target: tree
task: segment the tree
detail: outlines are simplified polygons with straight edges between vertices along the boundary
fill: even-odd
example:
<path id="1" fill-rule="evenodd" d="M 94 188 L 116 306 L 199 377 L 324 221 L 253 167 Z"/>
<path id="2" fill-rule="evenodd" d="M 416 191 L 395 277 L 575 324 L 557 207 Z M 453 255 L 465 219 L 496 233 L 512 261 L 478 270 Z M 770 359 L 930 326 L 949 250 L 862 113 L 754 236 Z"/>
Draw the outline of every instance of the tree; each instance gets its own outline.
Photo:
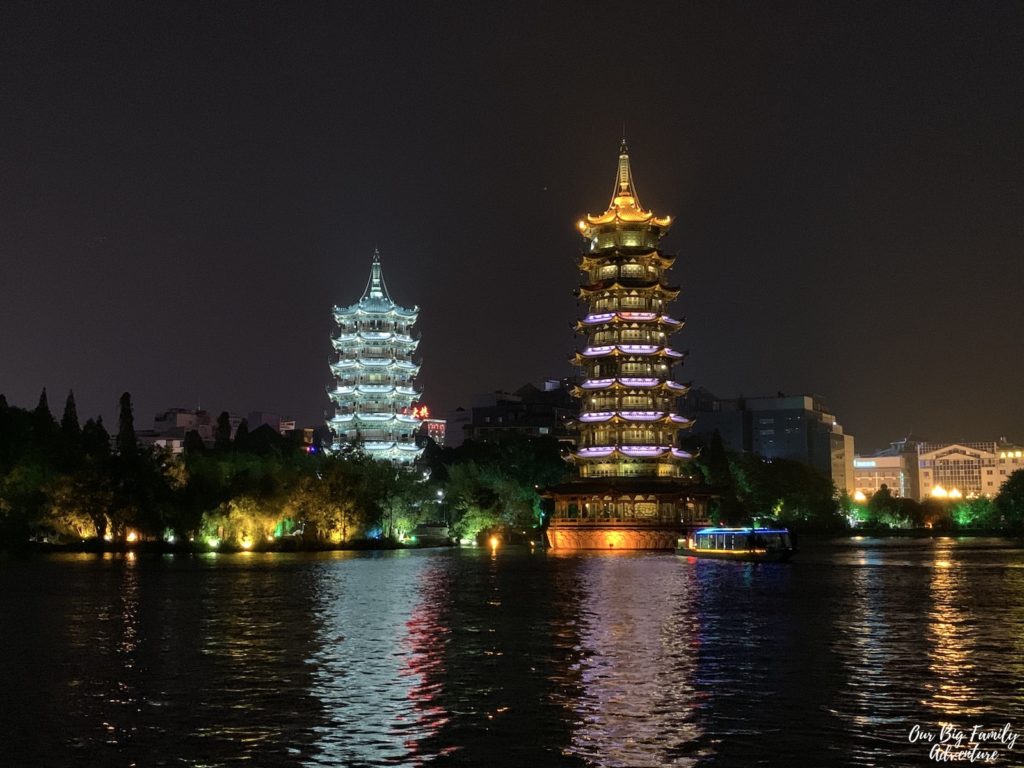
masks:
<path id="1" fill-rule="evenodd" d="M 78 417 L 74 395 L 73 391 L 69 391 L 66 401 L 63 415 L 60 424 L 62 432 L 65 438 L 71 441 L 76 441 L 81 434 L 81 430 Z"/>
<path id="2" fill-rule="evenodd" d="M 249 434 L 248 419 L 242 419 L 237 428 L 234 440 L 235 447 L 240 450 L 246 450 Z"/>
<path id="3" fill-rule="evenodd" d="M 995 505 L 1005 524 L 1012 529 L 1018 530 L 1024 527 L 1024 470 L 1016 470 L 1005 481 L 995 499 Z"/>
<path id="4" fill-rule="evenodd" d="M 126 392 L 119 399 L 119 429 L 117 437 L 117 449 L 119 454 L 126 457 L 136 456 L 137 452 L 137 441 L 134 426 L 133 412 L 130 393 Z"/>
<path id="5" fill-rule="evenodd" d="M 96 461 L 104 461 L 109 458 L 111 449 L 110 436 L 103 424 L 102 416 L 98 416 L 96 420 L 88 419 L 82 429 L 82 446 L 86 456 Z"/>
<path id="6" fill-rule="evenodd" d="M 225 451 L 229 449 L 231 445 L 231 432 L 230 417 L 228 411 L 224 411 L 217 417 L 215 432 L 215 442 L 214 446 L 216 450 Z"/>

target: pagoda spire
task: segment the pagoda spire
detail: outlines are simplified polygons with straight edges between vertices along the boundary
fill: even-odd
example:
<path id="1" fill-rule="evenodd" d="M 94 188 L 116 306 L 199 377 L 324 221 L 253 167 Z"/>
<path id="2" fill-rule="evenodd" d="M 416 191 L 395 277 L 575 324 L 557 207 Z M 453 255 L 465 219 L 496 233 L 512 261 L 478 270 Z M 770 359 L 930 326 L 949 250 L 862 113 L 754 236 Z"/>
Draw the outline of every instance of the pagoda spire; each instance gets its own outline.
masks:
<path id="1" fill-rule="evenodd" d="M 641 209 L 640 201 L 636 192 L 632 177 L 628 148 L 624 131 L 620 145 L 617 171 L 616 176 L 616 182 L 609 208 L 628 206 Z"/>
<path id="2" fill-rule="evenodd" d="M 363 294 L 362 299 L 380 299 L 391 300 L 383 278 L 379 249 L 375 246 L 371 267 L 371 274 Z"/>

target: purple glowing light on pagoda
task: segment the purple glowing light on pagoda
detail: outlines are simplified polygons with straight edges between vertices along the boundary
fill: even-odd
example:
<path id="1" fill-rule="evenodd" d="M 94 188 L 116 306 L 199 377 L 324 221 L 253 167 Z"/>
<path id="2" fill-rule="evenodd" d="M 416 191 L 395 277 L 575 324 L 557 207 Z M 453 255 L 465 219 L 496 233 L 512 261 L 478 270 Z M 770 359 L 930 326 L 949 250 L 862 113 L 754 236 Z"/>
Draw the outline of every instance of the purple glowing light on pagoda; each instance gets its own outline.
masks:
<path id="1" fill-rule="evenodd" d="M 680 450 L 682 449 L 672 448 L 671 451 L 673 456 L 677 458 L 684 459 L 688 460 L 692 458 L 692 454 L 686 451 Z"/>
<path id="2" fill-rule="evenodd" d="M 580 448 L 577 452 L 581 457 L 594 457 L 598 458 L 610 456 L 615 450 L 615 446 L 597 446 L 593 447 Z"/>
<path id="3" fill-rule="evenodd" d="M 615 412 L 590 412 L 580 414 L 580 421 L 589 423 L 596 422 L 602 422 L 607 421 L 614 417 Z"/>
<path id="4" fill-rule="evenodd" d="M 618 345 L 618 347 L 623 353 L 646 355 L 655 354 L 663 348 L 657 345 L 637 344 L 628 344 L 626 345 Z"/>
<path id="5" fill-rule="evenodd" d="M 582 389 L 601 389 L 609 387 L 615 382 L 615 378 L 609 378 L 607 379 L 588 379 L 583 381 L 581 385 Z"/>
<path id="6" fill-rule="evenodd" d="M 658 446 L 620 446 L 619 450 L 623 454 L 629 457 L 640 458 L 657 458 L 671 449 L 667 446 L 662 447 Z"/>
<path id="7" fill-rule="evenodd" d="M 581 354 L 588 357 L 606 355 L 615 349 L 615 345 L 609 345 L 605 346 L 586 347 Z"/>
<path id="8" fill-rule="evenodd" d="M 665 412 L 661 411 L 622 411 L 620 414 L 622 418 L 632 421 L 655 421 L 664 417 Z"/>
<path id="9" fill-rule="evenodd" d="M 619 316 L 623 319 L 629 320 L 646 321 L 654 320 L 657 316 L 655 312 L 618 312 Z"/>
<path id="10" fill-rule="evenodd" d="M 638 387 L 650 387 L 658 385 L 661 381 L 655 377 L 625 377 L 618 380 L 625 386 Z"/>

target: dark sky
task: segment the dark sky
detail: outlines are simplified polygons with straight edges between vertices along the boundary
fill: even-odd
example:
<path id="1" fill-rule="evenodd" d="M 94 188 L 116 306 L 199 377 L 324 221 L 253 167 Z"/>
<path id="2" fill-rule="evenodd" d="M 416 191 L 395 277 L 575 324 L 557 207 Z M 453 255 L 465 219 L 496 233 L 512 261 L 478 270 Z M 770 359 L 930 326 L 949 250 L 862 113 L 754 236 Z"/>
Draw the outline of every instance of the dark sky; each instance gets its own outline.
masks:
<path id="1" fill-rule="evenodd" d="M 132 391 L 140 427 L 165 406 L 274 411 L 317 423 L 325 410 L 331 305 L 354 302 L 364 286 L 374 245 L 380 245 L 388 285 L 399 302 L 420 304 L 425 401 L 440 414 L 482 392 L 570 371 L 578 215 L 605 209 L 612 188 L 619 137 L 625 120 L 641 202 L 678 220 L 664 244 L 680 256 L 673 277 L 684 288 L 674 310 L 690 320 L 677 345 L 692 352 L 681 376 L 722 395 L 817 392 L 865 450 L 912 431 L 929 438 L 1024 438 L 1023 267 L 1024 6 L 1018 3 L 442 3 L 4 3 L 0 5 L 0 388 L 14 404 L 32 405 L 45 384 L 57 411 L 72 387 L 82 415 L 115 416 L 119 393 Z"/>

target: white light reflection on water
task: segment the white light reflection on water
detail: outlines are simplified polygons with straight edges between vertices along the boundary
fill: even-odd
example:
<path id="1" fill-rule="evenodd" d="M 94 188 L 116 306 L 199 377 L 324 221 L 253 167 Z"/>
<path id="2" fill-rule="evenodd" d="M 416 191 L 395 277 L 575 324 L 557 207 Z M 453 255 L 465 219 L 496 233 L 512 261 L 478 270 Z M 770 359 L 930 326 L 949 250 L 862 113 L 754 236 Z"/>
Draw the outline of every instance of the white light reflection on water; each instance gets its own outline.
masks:
<path id="1" fill-rule="evenodd" d="M 321 569 L 316 608 L 320 628 L 317 649 L 310 661 L 316 668 L 310 693 L 322 702 L 325 723 L 314 728 L 317 734 L 315 762 L 324 765 L 415 764 L 416 744 L 435 730 L 440 717 L 423 715 L 422 703 L 433 694 L 424 677 L 428 667 L 441 663 L 438 655 L 427 653 L 430 605 L 425 602 L 421 587 L 437 563 L 414 554 L 395 553 L 379 557 L 350 557 L 341 555 Z"/>

